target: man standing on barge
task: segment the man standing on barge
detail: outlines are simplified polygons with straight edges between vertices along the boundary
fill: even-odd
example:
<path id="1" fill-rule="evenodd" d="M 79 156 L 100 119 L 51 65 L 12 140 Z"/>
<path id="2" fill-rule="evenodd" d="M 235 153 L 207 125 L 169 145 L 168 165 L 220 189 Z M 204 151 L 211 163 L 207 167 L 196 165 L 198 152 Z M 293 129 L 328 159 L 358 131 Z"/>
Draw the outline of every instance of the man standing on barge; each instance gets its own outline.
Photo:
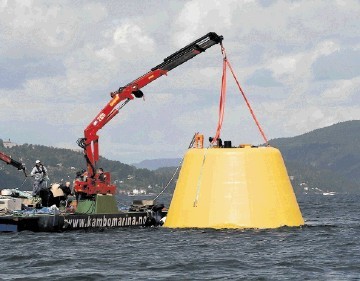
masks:
<path id="1" fill-rule="evenodd" d="M 33 177 L 34 177 L 33 190 L 32 195 L 35 196 L 39 196 L 41 190 L 46 188 L 46 184 L 48 179 L 46 166 L 45 168 L 45 165 L 44 167 L 40 160 L 36 160 L 35 165 L 30 174 L 32 178 Z"/>

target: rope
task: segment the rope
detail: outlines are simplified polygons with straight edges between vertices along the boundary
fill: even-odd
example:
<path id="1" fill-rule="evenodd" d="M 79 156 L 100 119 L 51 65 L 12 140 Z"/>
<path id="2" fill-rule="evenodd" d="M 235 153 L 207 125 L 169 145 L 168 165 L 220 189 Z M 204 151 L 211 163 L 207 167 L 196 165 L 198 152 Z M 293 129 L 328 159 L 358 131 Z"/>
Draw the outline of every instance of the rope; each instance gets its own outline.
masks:
<path id="1" fill-rule="evenodd" d="M 21 189 L 22 187 L 26 181 L 27 179 L 27 178 L 26 176 L 20 187 Z"/>
<path id="2" fill-rule="evenodd" d="M 182 158 L 178 166 L 170 179 L 163 189 L 153 200 L 156 200 L 168 187 L 174 178 L 179 169 L 182 164 L 182 162 L 184 158 Z"/>
<path id="3" fill-rule="evenodd" d="M 219 116 L 218 123 L 215 136 L 211 142 L 212 143 L 216 142 L 219 137 L 220 139 L 220 135 L 224 116 L 225 103 L 226 97 L 226 71 L 227 59 L 224 47 L 223 46 L 221 42 L 221 50 L 223 58 L 223 67 L 221 91 L 220 95 L 219 108 Z"/>
<path id="4" fill-rule="evenodd" d="M 229 67 L 229 68 L 236 83 L 238 87 L 253 118 L 267 146 L 269 146 L 269 144 L 264 132 L 260 125 L 250 104 L 243 90 L 240 85 L 240 84 L 230 63 L 227 57 L 226 52 L 224 47 L 221 42 L 221 50 L 223 57 L 223 66 L 222 83 L 220 97 L 219 113 L 219 117 L 218 124 L 215 136 L 212 142 L 215 142 L 220 136 L 221 129 L 223 121 L 224 113 L 224 108 L 226 93 L 226 66 Z"/>
<path id="5" fill-rule="evenodd" d="M 181 166 L 185 156 L 184 156 L 179 163 L 179 164 L 176 169 L 172 176 L 161 192 L 153 199 L 155 201 L 168 187 L 174 178 L 178 171 Z M 188 147 L 189 150 L 193 145 L 195 141 L 196 135 L 199 133 L 197 132 L 196 132 L 193 137 Z"/>

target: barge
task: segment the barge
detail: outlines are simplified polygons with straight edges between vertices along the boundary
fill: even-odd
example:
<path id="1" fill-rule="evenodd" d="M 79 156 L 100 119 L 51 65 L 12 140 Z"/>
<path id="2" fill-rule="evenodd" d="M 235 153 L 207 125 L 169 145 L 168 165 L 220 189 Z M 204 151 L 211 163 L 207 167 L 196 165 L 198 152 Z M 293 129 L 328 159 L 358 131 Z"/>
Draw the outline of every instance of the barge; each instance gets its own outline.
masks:
<path id="1" fill-rule="evenodd" d="M 157 226 L 162 224 L 161 219 L 165 216 L 165 212 L 154 212 L 152 211 L 148 212 L 140 211 L 136 212 L 125 211 L 114 214 L 36 214 L 25 216 L 21 216 L 14 214 L 0 216 L 0 232 L 18 232 L 22 231 L 45 232 L 60 232 L 58 231 L 101 229 L 108 228 L 129 227 L 136 226 L 140 227 L 153 226 Z"/>
<path id="2" fill-rule="evenodd" d="M 132 205 L 126 210 L 114 210 L 106 211 L 106 208 L 101 207 L 101 202 L 112 202 L 107 198 L 98 198 L 93 201 L 94 207 L 88 209 L 88 213 L 79 213 L 70 208 L 62 210 L 55 205 L 48 207 L 43 207 L 37 204 L 26 206 L 18 201 L 29 202 L 28 198 L 21 198 L 9 196 L 1 196 L 0 201 L 0 211 L 3 211 L 0 215 L 0 232 L 18 232 L 22 231 L 45 232 L 54 232 L 74 230 L 84 230 L 127 227 L 145 227 L 158 226 L 162 225 L 166 215 L 166 211 L 163 204 L 154 204 L 154 200 L 134 200 Z M 14 208 L 16 209 L 2 208 L 5 206 Z M 16 206 L 21 206 L 17 211 Z"/>
<path id="3" fill-rule="evenodd" d="M 115 197 L 117 187 L 111 179 L 111 175 L 98 166 L 100 156 L 98 131 L 114 118 L 127 103 L 136 98 L 143 98 L 142 88 L 168 73 L 168 72 L 207 50 L 211 47 L 219 44 L 223 51 L 222 44 L 223 36 L 219 35 L 214 32 L 210 32 L 165 58 L 162 62 L 140 77 L 110 93 L 111 99 L 87 126 L 84 131 L 84 137 L 78 139 L 77 143 L 83 150 L 87 169 L 77 174 L 73 184 L 73 193 L 76 197 L 76 207 L 72 210 L 59 211 L 57 203 L 55 208 L 48 201 L 47 195 L 37 194 L 49 192 L 47 186 L 40 186 L 47 181 L 47 170 L 42 167 L 40 160 L 36 160 L 37 169 L 29 175 L 34 176 L 40 189 L 33 192 L 42 198 L 42 206 L 52 208 L 44 213 L 34 206 L 29 210 L 25 208 L 13 208 L 14 212 L 8 214 L 6 210 L 0 217 L 0 231 L 21 231 L 25 230 L 38 231 L 55 231 L 112 227 L 145 226 L 156 226 L 161 225 L 166 213 L 163 209 L 164 205 L 157 205 L 153 202 L 135 202 L 126 212 L 118 209 Z M 0 154 L 0 159 L 24 172 L 27 177 L 24 165 L 5 154 Z M 52 191 L 54 198 L 56 192 Z"/>

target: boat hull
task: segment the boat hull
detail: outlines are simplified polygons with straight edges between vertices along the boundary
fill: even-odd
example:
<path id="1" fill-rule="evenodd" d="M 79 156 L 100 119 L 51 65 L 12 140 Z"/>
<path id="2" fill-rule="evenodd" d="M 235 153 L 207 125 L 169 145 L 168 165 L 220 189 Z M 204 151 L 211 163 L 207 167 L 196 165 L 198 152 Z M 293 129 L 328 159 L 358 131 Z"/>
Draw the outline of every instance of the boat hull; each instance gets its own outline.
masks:
<path id="1" fill-rule="evenodd" d="M 13 215 L 0 217 L 0 232 L 18 232 L 22 231 L 45 232 L 52 232 L 87 229 L 93 229 L 116 228 L 122 227 L 145 226 L 158 226 L 159 217 L 165 216 L 165 212 L 156 213 L 157 219 L 154 215 L 144 211 L 145 212 L 122 212 L 114 214 L 63 214 L 51 215 L 45 214 L 30 216 L 15 216 Z"/>

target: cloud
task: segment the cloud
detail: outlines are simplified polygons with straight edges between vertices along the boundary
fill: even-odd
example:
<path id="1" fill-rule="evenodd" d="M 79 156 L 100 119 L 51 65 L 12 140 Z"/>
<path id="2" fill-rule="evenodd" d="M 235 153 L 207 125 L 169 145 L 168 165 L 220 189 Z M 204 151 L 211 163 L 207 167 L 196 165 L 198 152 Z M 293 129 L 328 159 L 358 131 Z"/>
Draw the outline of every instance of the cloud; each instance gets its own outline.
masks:
<path id="1" fill-rule="evenodd" d="M 41 57 L 48 55 L 61 54 L 76 47 L 78 43 L 82 41 L 85 29 L 89 27 L 89 24 L 94 24 L 100 21 L 106 16 L 106 12 L 103 6 L 99 3 L 95 3 L 80 5 L 67 5 L 55 4 L 49 5 L 45 2 L 39 1 L 2 1 L 5 3 L 1 8 L 0 28 L 2 41 L 6 42 L 4 50 L 8 56 L 15 57 L 23 56 L 23 47 L 26 46 L 27 55 Z"/>
<path id="2" fill-rule="evenodd" d="M 263 87 L 274 87 L 281 86 L 282 84 L 275 80 L 270 70 L 264 69 L 259 69 L 261 70 L 257 70 L 246 80 L 247 84 L 251 85 L 255 85 Z"/>
<path id="3" fill-rule="evenodd" d="M 215 27 L 215 23 L 218 18 L 220 21 L 219 25 L 231 26 L 231 21 L 232 13 L 231 4 L 233 4 L 237 1 L 225 1 L 225 6 L 223 1 L 218 0 L 209 2 L 207 1 L 188 1 L 184 6 L 182 10 L 179 14 L 176 24 L 183 26 L 183 31 L 176 35 L 180 38 L 189 41 L 194 38 L 193 35 L 195 31 L 203 29 L 205 21 L 208 25 Z M 209 20 L 212 19 L 212 22 Z M 192 32 L 189 31 L 192 29 Z"/>
<path id="4" fill-rule="evenodd" d="M 150 53 L 154 51 L 155 45 L 154 41 L 152 38 L 145 34 L 141 27 L 135 24 L 136 23 L 129 22 L 116 27 L 115 29 L 110 32 L 105 32 L 105 37 L 111 37 L 111 40 L 107 46 L 97 51 L 96 50 L 96 55 L 102 58 L 111 63 L 115 61 L 119 61 L 119 57 L 120 58 L 126 57 L 129 61 L 129 56 L 133 59 L 137 57 L 139 53 L 145 52 L 146 53 Z"/>
<path id="5" fill-rule="evenodd" d="M 360 118 L 359 83 L 359 54 L 360 4 L 357 0 L 339 1 L 240 1 L 230 0 L 214 1 L 198 0 L 176 1 L 65 1 L 14 1 L 0 1 L 0 68 L 1 138 L 10 138 L 17 142 L 76 147 L 75 140 L 83 135 L 83 130 L 111 99 L 109 93 L 141 76 L 169 55 L 210 31 L 223 35 L 228 57 L 268 138 L 290 136 L 342 121 Z M 195 131 L 204 131 L 206 139 L 213 134 L 217 123 L 222 60 L 219 45 L 214 47 L 175 69 L 144 88 L 145 102 L 140 99 L 132 101 L 108 124 L 100 132 L 100 153 L 106 157 L 130 163 L 152 158 L 181 156 Z M 246 142 L 261 143 L 261 137 L 229 73 L 226 109 L 222 136 L 236 143 Z"/>
<path id="6" fill-rule="evenodd" d="M 38 60 L 29 58 L 29 59 L 21 61 L 14 59 L 4 59 L 2 64 L 0 64 L 0 73 L 2 74 L 0 77 L 0 88 L 11 89 L 17 88 L 21 88 L 26 81 L 31 79 L 46 78 L 65 74 L 65 68 L 61 60 L 56 59 L 50 59 Z"/>
<path id="7" fill-rule="evenodd" d="M 320 97 L 323 104 L 327 104 L 336 105 L 340 103 L 344 103 L 349 105 L 354 103 L 355 99 L 359 100 L 360 76 L 355 79 L 343 80 L 336 79 L 335 81 L 331 81 L 328 85 L 329 85 L 325 91 L 323 91 Z"/>
<path id="8" fill-rule="evenodd" d="M 332 53 L 328 55 L 319 57 L 312 65 L 312 70 L 314 74 L 314 79 L 319 80 L 333 80 L 350 79 L 355 77 L 360 76 L 360 50 L 353 50 L 345 49 Z"/>

